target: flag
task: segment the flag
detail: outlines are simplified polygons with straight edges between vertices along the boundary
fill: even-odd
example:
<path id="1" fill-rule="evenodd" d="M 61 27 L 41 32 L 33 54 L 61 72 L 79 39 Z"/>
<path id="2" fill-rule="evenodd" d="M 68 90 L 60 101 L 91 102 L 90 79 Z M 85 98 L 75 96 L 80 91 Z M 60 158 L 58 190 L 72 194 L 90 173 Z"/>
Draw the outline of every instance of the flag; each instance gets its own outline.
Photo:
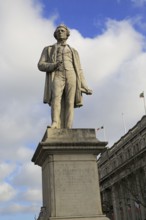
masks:
<path id="1" fill-rule="evenodd" d="M 144 98 L 144 92 L 140 93 L 139 97 L 142 98 Z"/>
<path id="2" fill-rule="evenodd" d="M 104 128 L 102 125 L 101 127 L 97 128 L 97 131 L 101 129 L 105 129 Z"/>

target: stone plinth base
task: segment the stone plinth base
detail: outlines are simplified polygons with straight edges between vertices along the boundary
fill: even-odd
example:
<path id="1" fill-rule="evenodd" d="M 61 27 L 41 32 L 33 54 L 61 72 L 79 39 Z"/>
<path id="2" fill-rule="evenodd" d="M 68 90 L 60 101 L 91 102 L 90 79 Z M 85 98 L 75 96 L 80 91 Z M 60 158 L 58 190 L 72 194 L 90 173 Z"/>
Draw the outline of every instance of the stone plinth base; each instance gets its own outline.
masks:
<path id="1" fill-rule="evenodd" d="M 63 217 L 65 218 L 61 217 L 63 218 L 59 218 L 55 217 L 57 218 L 50 217 L 49 220 L 109 220 L 109 218 L 108 218 L 104 215 L 99 215 L 95 216 L 91 216 L 79 217 Z"/>
<path id="2" fill-rule="evenodd" d="M 50 129 L 48 128 L 33 157 L 32 161 L 42 167 L 42 175 L 43 197 L 43 206 L 45 211 L 42 214 L 44 220 L 76 220 L 81 220 L 85 219 L 90 220 L 107 220 L 107 218 L 102 214 L 100 197 L 99 182 L 97 164 L 97 155 L 105 150 L 106 142 L 101 142 L 96 139 L 95 130 L 93 129 Z"/>

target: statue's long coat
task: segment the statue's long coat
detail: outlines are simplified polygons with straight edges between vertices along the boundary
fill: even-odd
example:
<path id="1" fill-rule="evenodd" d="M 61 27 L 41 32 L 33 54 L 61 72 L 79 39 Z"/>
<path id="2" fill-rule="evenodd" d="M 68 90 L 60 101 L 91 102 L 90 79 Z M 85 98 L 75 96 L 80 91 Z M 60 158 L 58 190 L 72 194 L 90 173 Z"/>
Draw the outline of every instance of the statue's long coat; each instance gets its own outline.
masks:
<path id="1" fill-rule="evenodd" d="M 56 62 L 56 58 L 57 44 L 56 44 L 49 46 L 45 47 L 41 55 L 38 65 L 39 70 L 42 71 L 46 72 L 46 76 L 44 94 L 44 103 L 49 103 L 47 104 L 51 105 L 52 87 L 52 84 L 54 77 L 55 72 L 53 72 L 52 64 Z M 73 48 L 72 48 L 68 45 L 69 46 L 73 56 L 73 63 L 76 75 L 76 90 L 74 107 L 79 107 L 83 105 L 82 100 L 82 91 L 87 89 L 87 87 L 83 73 L 81 68 L 79 56 L 77 51 Z"/>

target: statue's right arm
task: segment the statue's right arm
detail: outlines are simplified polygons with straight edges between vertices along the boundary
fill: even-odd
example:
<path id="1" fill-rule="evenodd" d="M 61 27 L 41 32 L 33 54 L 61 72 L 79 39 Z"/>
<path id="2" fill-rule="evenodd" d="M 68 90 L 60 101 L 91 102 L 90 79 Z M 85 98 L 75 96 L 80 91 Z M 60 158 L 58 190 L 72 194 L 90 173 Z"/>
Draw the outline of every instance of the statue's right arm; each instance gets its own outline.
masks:
<path id="1" fill-rule="evenodd" d="M 57 66 L 57 65 L 56 63 L 52 63 L 49 61 L 50 59 L 48 56 L 48 47 L 45 47 L 43 51 L 42 52 L 40 59 L 38 63 L 38 68 L 41 72 L 42 71 L 46 72 L 51 73 L 56 70 Z"/>

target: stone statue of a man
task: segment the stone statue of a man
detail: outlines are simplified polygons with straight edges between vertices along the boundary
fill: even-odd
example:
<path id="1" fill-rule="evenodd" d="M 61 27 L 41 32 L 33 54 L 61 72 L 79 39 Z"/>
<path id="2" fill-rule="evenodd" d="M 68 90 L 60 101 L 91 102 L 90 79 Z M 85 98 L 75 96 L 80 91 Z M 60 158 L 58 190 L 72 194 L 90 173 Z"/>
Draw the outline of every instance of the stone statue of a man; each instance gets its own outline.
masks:
<path id="1" fill-rule="evenodd" d="M 53 45 L 45 47 L 40 58 L 38 65 L 39 70 L 46 72 L 46 78 L 44 96 L 44 103 L 48 103 L 51 107 L 52 124 L 50 128 L 72 128 L 74 111 L 74 107 L 82 107 L 82 94 L 83 92 L 90 95 L 92 92 L 88 87 L 85 80 L 81 67 L 78 52 L 67 44 L 66 41 L 70 34 L 69 30 L 66 26 L 61 24 L 56 29 L 53 36 L 57 39 L 57 43 Z"/>

